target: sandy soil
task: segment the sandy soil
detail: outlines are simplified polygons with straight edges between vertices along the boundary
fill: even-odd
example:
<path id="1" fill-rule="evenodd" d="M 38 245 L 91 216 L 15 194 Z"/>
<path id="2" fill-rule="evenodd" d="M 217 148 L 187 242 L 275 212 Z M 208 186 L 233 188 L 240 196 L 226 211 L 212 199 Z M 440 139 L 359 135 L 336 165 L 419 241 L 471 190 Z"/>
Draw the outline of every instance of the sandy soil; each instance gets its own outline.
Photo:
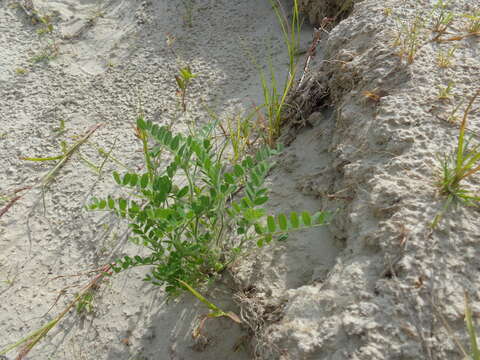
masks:
<path id="1" fill-rule="evenodd" d="M 0 347 L 10 344 L 53 318 L 79 290 L 71 285 L 84 285 L 91 276 L 51 280 L 57 276 L 75 274 L 97 268 L 117 256 L 139 250 L 125 241 L 125 225 L 113 218 L 85 211 L 83 207 L 91 196 L 116 192 L 109 173 L 120 166 L 109 160 L 105 163 L 101 174 L 95 173 L 81 157 L 99 166 L 104 160 L 98 153 L 98 148 L 103 148 L 130 168 L 138 167 L 142 162 L 132 126 L 140 106 L 148 118 L 162 124 L 174 122 L 176 129 L 182 131 L 192 122 L 200 123 L 210 121 L 207 111 L 213 111 L 220 117 L 241 112 L 260 102 L 261 89 L 257 70 L 251 59 L 255 58 L 260 66 L 267 66 L 269 59 L 282 79 L 288 60 L 276 17 L 267 1 L 194 1 L 191 20 L 182 1 L 40 1 L 33 1 L 39 14 L 50 14 L 53 32 L 40 35 L 44 25 L 34 25 L 16 1 L 0 1 L 0 121 L 2 125 L 0 145 L 0 190 L 3 206 L 15 196 L 14 191 L 37 183 L 55 164 L 24 161 L 21 157 L 44 157 L 60 154 L 62 140 L 71 145 L 97 123 L 103 124 L 67 163 L 45 190 L 35 188 L 27 192 L 0 220 Z M 208 346 L 197 344 L 191 338 L 192 330 L 206 310 L 187 296 L 172 304 L 166 304 L 162 291 L 141 282 L 142 272 L 130 271 L 103 284 L 94 299 L 94 313 L 83 317 L 72 314 L 30 356 L 36 359 L 218 359 L 220 354 L 230 359 L 249 359 L 243 337 L 248 333 L 237 325 L 226 320 L 212 321 Z M 189 64 L 198 77 L 193 83 L 186 117 L 180 111 L 174 76 L 178 67 Z M 221 288 L 207 295 L 224 308 L 234 307 L 231 290 Z M 303 43 L 309 42 L 312 32 L 306 27 Z M 168 47 L 167 40 L 176 40 Z"/>
<path id="2" fill-rule="evenodd" d="M 217 304 L 250 320 L 241 327 L 225 319 L 209 321 L 203 341 L 193 341 L 191 333 L 205 309 L 188 295 L 168 305 L 161 290 L 141 282 L 142 271 L 127 271 L 103 284 L 94 299 L 94 313 L 81 317 L 73 313 L 32 354 L 31 359 L 326 359 L 330 360 L 411 359 L 464 359 L 453 338 L 469 349 L 464 322 L 464 290 L 469 294 L 476 318 L 480 309 L 478 243 L 480 230 L 478 208 L 462 206 L 450 209 L 433 231 L 429 225 L 445 203 L 436 186 L 439 176 L 438 154 L 451 151 L 457 138 L 458 124 L 447 119 L 458 104 L 461 113 L 480 82 L 479 36 L 443 42 L 431 41 L 434 1 L 363 1 L 356 3 L 337 25 L 326 28 L 306 80 L 292 98 L 292 124 L 284 135 L 289 144 L 269 178 L 273 211 L 329 209 L 337 213 L 331 226 L 292 235 L 288 241 L 258 251 L 239 263 L 207 295 Z M 99 176 L 88 167 L 80 155 L 99 165 L 103 160 L 96 147 L 104 148 L 131 168 L 141 165 L 140 150 L 131 126 L 140 105 L 148 118 L 161 123 L 173 122 L 180 132 L 192 122 L 208 121 L 206 105 L 223 118 L 261 101 L 258 75 L 248 56 L 252 54 L 264 65 L 270 57 L 281 77 L 288 61 L 273 11 L 266 1 L 195 1 L 191 28 L 182 1 L 34 1 L 36 8 L 52 14 L 53 34 L 37 35 L 43 25 L 33 25 L 13 1 L 0 0 L 0 167 L 0 200 L 6 203 L 17 189 L 36 184 L 52 165 L 23 161 L 21 157 L 58 155 L 61 141 L 74 142 L 94 124 L 105 123 L 64 167 L 45 191 L 31 189 L 0 220 L 0 347 L 10 344 L 54 317 L 74 294 L 75 277 L 52 279 L 93 269 L 120 255 L 139 251 L 125 240 L 125 224 L 82 209 L 91 196 L 117 191 L 108 173 L 119 165 L 108 160 Z M 419 13 L 427 20 L 420 34 L 422 43 L 411 65 L 399 56 L 395 43 L 401 23 L 410 23 Z M 188 63 L 199 76 L 193 86 L 187 115 L 180 114 L 173 76 L 179 65 Z M 315 26 L 336 15 L 343 1 L 301 0 L 301 6 Z M 446 38 L 465 33 L 466 14 L 476 11 L 470 1 L 452 1 L 447 10 L 457 14 Z M 476 137 L 480 128 L 479 101 L 470 113 L 469 132 Z M 446 51 L 456 46 L 450 67 L 438 67 L 438 52 Z M 437 93 L 451 81 L 455 83 L 450 100 L 440 101 Z M 305 27 L 301 48 L 308 48 L 313 29 Z M 478 176 L 467 180 L 466 185 L 478 190 Z M 40 55 L 52 57 L 47 61 L 32 63 Z M 167 46 L 166 38 L 176 39 L 172 49 Z M 365 90 L 380 97 L 365 97 Z M 63 119 L 66 129 L 59 131 Z"/>
<path id="3" fill-rule="evenodd" d="M 295 102 L 303 111 L 296 119 L 320 116 L 322 124 L 304 132 L 303 137 L 317 128 L 324 129 L 325 136 L 319 139 L 330 158 L 323 171 L 316 173 L 299 187 L 303 193 L 314 194 L 340 211 L 330 229 L 334 237 L 343 242 L 344 247 L 327 276 L 285 292 L 282 300 L 286 303 L 281 319 L 267 327 L 264 340 L 277 346 L 277 354 L 266 351 L 263 358 L 302 359 L 464 359 L 456 340 L 469 352 L 469 341 L 464 320 L 465 309 L 464 292 L 471 298 L 474 314 L 480 305 L 478 282 L 479 216 L 478 207 L 452 206 L 434 230 L 430 225 L 445 204 L 445 197 L 439 196 L 437 184 L 441 172 L 438 157 L 452 152 L 457 141 L 460 122 L 467 103 L 479 89 L 480 69 L 479 36 L 467 35 L 468 21 L 464 14 L 478 14 L 478 8 L 470 1 L 452 1 L 444 10 L 454 14 L 454 20 L 439 41 L 432 41 L 438 34 L 431 31 L 440 12 L 434 9 L 435 1 L 366 1 L 356 2 L 348 18 L 340 22 L 319 45 L 323 50 L 323 60 L 297 95 Z M 418 16 L 423 23 L 418 33 L 420 45 L 412 63 L 399 56 L 399 47 L 395 45 L 403 24 L 408 27 Z M 344 2 L 304 0 L 302 4 L 313 22 L 333 14 L 324 5 L 332 2 L 336 9 Z M 473 142 L 478 141 L 480 121 L 480 103 L 477 99 L 470 113 L 468 126 Z M 449 67 L 439 67 L 438 56 L 454 48 Z M 479 177 L 473 175 L 463 184 L 478 195 Z M 440 89 L 445 89 L 450 82 L 455 84 L 448 99 L 439 99 Z M 271 267 L 267 259 L 258 262 L 262 272 Z M 450 117 L 457 106 L 457 120 Z M 330 117 L 324 108 L 334 109 Z M 405 34 L 412 34 L 411 26 Z"/>

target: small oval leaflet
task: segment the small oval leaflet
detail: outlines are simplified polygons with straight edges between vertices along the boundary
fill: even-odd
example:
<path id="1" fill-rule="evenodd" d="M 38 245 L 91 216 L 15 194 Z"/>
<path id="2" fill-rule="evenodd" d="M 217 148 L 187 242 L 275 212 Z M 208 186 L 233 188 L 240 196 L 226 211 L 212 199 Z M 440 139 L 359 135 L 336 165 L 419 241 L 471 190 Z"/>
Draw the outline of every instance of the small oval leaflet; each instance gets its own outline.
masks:
<path id="1" fill-rule="evenodd" d="M 305 211 L 303 212 L 302 213 L 302 220 L 304 225 L 307 226 L 311 226 L 311 217 L 309 213 Z"/>
<path id="2" fill-rule="evenodd" d="M 288 224 L 286 215 L 282 213 L 278 215 L 278 220 L 279 226 L 282 231 L 286 231 L 288 228 Z"/>
<path id="3" fill-rule="evenodd" d="M 298 215 L 296 212 L 292 212 L 290 215 L 290 222 L 293 228 L 296 229 L 300 227 Z"/>
<path id="4" fill-rule="evenodd" d="M 149 176 L 146 172 L 145 174 L 143 174 L 140 180 L 140 186 L 142 189 L 146 188 L 149 182 Z"/>
<path id="5" fill-rule="evenodd" d="M 274 231 L 275 233 L 276 227 L 275 220 L 273 216 L 268 216 L 267 219 L 267 224 L 269 232 L 273 233 Z"/>

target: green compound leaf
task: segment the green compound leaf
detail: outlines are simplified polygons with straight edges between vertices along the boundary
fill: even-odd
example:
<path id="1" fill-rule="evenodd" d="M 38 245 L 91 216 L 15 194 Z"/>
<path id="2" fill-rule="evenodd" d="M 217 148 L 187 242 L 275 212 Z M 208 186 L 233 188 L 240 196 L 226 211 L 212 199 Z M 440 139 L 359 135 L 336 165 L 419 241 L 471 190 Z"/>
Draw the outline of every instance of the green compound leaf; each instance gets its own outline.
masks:
<path id="1" fill-rule="evenodd" d="M 94 200 L 91 207 L 95 209 L 111 209 L 117 216 L 127 219 L 132 233 L 130 240 L 137 245 L 145 247 L 146 256 L 133 254 L 116 261 L 112 269 L 116 272 L 139 265 L 153 265 L 145 279 L 154 285 L 164 286 L 169 295 L 178 295 L 180 291 L 194 289 L 205 284 L 232 260 L 245 251 L 244 244 L 251 241 L 261 247 L 275 240 L 281 241 L 286 238 L 286 232 L 323 224 L 327 218 L 326 213 L 308 214 L 298 212 L 268 216 L 263 208 L 269 199 L 268 190 L 264 185 L 266 176 L 274 164 L 269 158 L 277 152 L 266 147 L 260 150 L 256 157 L 248 156 L 235 165 L 222 155 L 222 146 L 215 137 L 214 125 L 204 131 L 199 129 L 188 136 L 170 132 L 169 127 L 154 124 L 140 116 L 136 119 L 138 131 L 149 167 L 141 172 L 113 173 L 116 184 L 129 187 L 129 195 L 119 199 L 108 196 L 103 200 Z M 239 235 L 241 241 L 234 249 L 224 246 L 229 239 L 227 228 Z M 244 193 L 236 199 L 235 194 L 241 189 Z"/>

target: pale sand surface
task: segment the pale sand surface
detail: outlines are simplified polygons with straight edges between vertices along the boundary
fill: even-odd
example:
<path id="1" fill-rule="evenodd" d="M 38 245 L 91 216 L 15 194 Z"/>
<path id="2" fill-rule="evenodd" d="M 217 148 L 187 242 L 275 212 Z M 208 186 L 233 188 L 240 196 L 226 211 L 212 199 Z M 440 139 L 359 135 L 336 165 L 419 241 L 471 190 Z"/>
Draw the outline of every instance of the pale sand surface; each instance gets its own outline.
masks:
<path id="1" fill-rule="evenodd" d="M 305 128 L 290 129 L 286 137 L 291 141 L 268 180 L 272 193 L 271 211 L 331 209 L 337 214 L 329 227 L 293 234 L 288 241 L 255 252 L 231 269 L 236 279 L 227 276 L 206 295 L 223 308 L 257 319 L 243 328 L 224 318 L 207 324 L 208 344 L 193 341 L 190 333 L 206 309 L 188 295 L 168 305 L 161 290 L 141 281 L 142 271 L 125 272 L 102 285 L 95 300 L 95 313 L 82 319 L 73 313 L 32 352 L 31 359 L 310 359 L 347 360 L 394 359 L 464 359 L 437 314 L 441 313 L 460 342 L 469 348 L 464 323 L 464 290 L 469 293 L 475 315 L 480 309 L 478 285 L 480 227 L 478 209 L 460 206 L 448 212 L 434 232 L 428 227 L 444 203 L 435 186 L 439 172 L 437 155 L 453 149 L 459 126 L 445 121 L 453 108 L 473 95 L 480 85 L 479 36 L 446 43 L 429 42 L 429 23 L 424 32 L 426 41 L 410 66 L 400 59 L 393 44 L 399 21 L 409 22 L 419 12 L 431 14 L 434 1 L 357 1 L 351 14 L 322 38 L 309 75 L 296 97 L 295 124 L 310 123 Z M 0 194 L 33 184 L 52 167 L 48 164 L 23 162 L 19 157 L 57 155 L 60 141 L 72 141 L 96 123 L 105 123 L 81 150 L 82 155 L 98 163 L 102 161 L 93 145 L 107 149 L 132 168 L 142 164 L 140 147 L 131 128 L 140 102 L 148 118 L 163 123 L 174 121 L 175 129 L 184 132 L 188 123 L 208 121 L 205 104 L 223 117 L 259 103 L 261 95 L 258 76 L 248 54 L 252 54 L 264 65 L 270 59 L 281 77 L 288 61 L 276 19 L 267 1 L 197 1 L 191 28 L 185 25 L 182 1 L 36 1 L 41 10 L 56 11 L 54 35 L 40 37 L 21 11 L 10 6 L 14 1 L 0 0 Z M 71 289 L 46 316 L 61 289 L 73 284 L 76 278 L 48 279 L 92 269 L 121 254 L 140 250 L 124 240 L 125 223 L 82 209 L 91 196 L 117 191 L 108 173 L 119 165 L 108 161 L 100 178 L 85 165 L 77 153 L 43 194 L 38 189 L 30 191 L 0 219 L 0 348 L 16 340 L 50 320 L 75 292 Z M 180 116 L 173 77 L 179 63 L 188 62 L 199 76 L 193 84 L 189 114 Z M 341 1 L 301 0 L 302 5 L 313 23 L 332 13 L 325 5 L 338 7 Z M 464 14 L 475 11 L 471 2 L 457 0 L 447 8 L 458 15 L 450 30 L 453 34 L 465 32 Z M 48 45 L 48 38 L 62 39 L 58 46 L 59 56 L 45 64 L 32 65 L 29 60 Z M 437 66 L 438 51 L 457 46 L 452 66 L 443 70 Z M 470 115 L 469 130 L 476 137 L 480 129 L 479 100 Z M 450 81 L 456 82 L 450 101 L 438 101 L 438 91 Z M 364 91 L 385 91 L 378 104 L 365 98 Z M 302 36 L 302 48 L 308 48 L 312 30 L 307 25 Z M 166 35 L 175 37 L 175 55 L 166 45 Z M 479 189 L 478 177 L 471 178 L 466 185 Z M 97 18 L 93 26 L 83 26 L 101 11 L 103 16 Z M 65 121 L 66 133 L 58 134 L 60 119 Z M 23 75 L 16 73 L 17 68 L 29 70 Z M 81 28 L 78 37 L 67 39 Z"/>

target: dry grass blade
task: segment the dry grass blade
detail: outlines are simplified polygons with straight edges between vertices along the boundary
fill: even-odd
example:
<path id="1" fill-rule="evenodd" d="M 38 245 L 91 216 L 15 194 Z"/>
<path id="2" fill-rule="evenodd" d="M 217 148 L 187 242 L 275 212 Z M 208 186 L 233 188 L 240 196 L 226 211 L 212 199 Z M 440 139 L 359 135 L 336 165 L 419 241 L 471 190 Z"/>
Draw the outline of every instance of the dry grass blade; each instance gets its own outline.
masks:
<path id="1" fill-rule="evenodd" d="M 65 164 L 77 149 L 88 140 L 88 139 L 96 130 L 104 125 L 103 123 L 99 123 L 89 129 L 86 134 L 69 149 L 65 153 L 64 155 L 54 168 L 49 171 L 43 178 L 38 186 L 44 187 L 54 178 L 56 174 Z"/>
<path id="2" fill-rule="evenodd" d="M 82 144 L 86 142 L 91 135 L 99 128 L 105 124 L 99 123 L 94 126 L 88 130 L 86 134 L 76 143 L 68 150 L 63 155 L 59 156 L 44 158 L 22 158 L 22 160 L 33 161 L 43 161 L 60 159 L 56 166 L 47 173 L 37 185 L 25 187 L 15 191 L 15 193 L 26 190 L 39 187 L 44 187 L 53 179 L 55 175 L 65 164 L 72 155 Z M 9 201 L 4 207 L 0 209 L 0 217 L 7 213 L 13 205 L 26 194 L 16 196 Z"/>
<path id="3" fill-rule="evenodd" d="M 464 347 L 461 343 L 451 327 L 436 305 L 432 304 L 432 309 L 433 307 L 434 311 L 449 335 L 456 345 L 461 352 L 465 359 L 468 359 L 468 355 Z"/>
<path id="4" fill-rule="evenodd" d="M 102 269 L 102 271 L 93 278 L 77 295 L 68 305 L 64 310 L 51 321 L 39 329 L 28 335 L 22 339 L 0 351 L 0 355 L 3 355 L 24 344 L 17 356 L 14 360 L 23 360 L 34 347 L 37 344 L 47 335 L 49 331 L 57 325 L 63 318 L 82 298 L 88 291 L 98 285 L 98 284 L 111 269 L 111 265 L 105 265 Z"/>
<path id="5" fill-rule="evenodd" d="M 4 215 L 21 197 L 23 196 L 19 195 L 10 200 L 9 203 L 0 210 L 0 217 Z"/>

